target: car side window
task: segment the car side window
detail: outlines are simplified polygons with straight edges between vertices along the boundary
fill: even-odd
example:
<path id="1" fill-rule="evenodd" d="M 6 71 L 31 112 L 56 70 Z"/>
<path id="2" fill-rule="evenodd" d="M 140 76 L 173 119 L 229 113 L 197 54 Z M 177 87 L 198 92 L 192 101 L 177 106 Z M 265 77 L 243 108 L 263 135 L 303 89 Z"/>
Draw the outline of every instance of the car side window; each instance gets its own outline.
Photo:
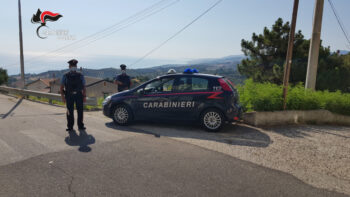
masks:
<path id="1" fill-rule="evenodd" d="M 174 78 L 164 78 L 151 82 L 145 86 L 144 91 L 145 94 L 152 94 L 162 92 L 171 92 L 173 88 Z"/>
<path id="2" fill-rule="evenodd" d="M 209 89 L 209 83 L 208 79 L 197 77 L 191 77 L 185 76 L 187 77 L 181 77 L 177 82 L 177 84 L 176 91 L 180 92 L 197 91 L 205 91 Z"/>
<path id="3" fill-rule="evenodd" d="M 180 77 L 177 82 L 176 87 L 176 91 L 180 92 L 191 91 L 192 91 L 192 86 L 191 77 Z"/>
<path id="4" fill-rule="evenodd" d="M 169 78 L 166 80 L 164 80 L 164 83 L 162 85 L 163 92 L 171 92 L 173 89 L 173 87 L 175 79 L 173 78 Z"/>
<path id="5" fill-rule="evenodd" d="M 208 79 L 196 77 L 193 77 L 192 80 L 192 90 L 195 91 L 205 91 L 209 89 L 209 83 Z"/>

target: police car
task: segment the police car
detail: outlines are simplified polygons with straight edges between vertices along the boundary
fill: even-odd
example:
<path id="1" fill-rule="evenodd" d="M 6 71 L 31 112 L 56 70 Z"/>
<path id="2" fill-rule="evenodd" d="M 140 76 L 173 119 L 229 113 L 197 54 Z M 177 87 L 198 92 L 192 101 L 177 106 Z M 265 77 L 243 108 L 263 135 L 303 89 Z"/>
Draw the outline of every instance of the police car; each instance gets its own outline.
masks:
<path id="1" fill-rule="evenodd" d="M 157 77 L 133 89 L 121 92 L 108 97 L 103 101 L 103 113 L 108 117 L 112 118 L 117 125 L 127 125 L 136 120 L 153 120 L 160 121 L 164 120 L 177 122 L 182 121 L 197 121 L 206 129 L 210 131 L 217 131 L 221 129 L 225 122 L 230 122 L 239 120 L 241 115 L 241 107 L 239 104 L 239 97 L 237 92 L 232 83 L 226 78 L 220 76 L 204 74 L 200 74 L 194 69 L 187 69 L 182 73 L 177 74 L 172 68 L 167 75 Z"/>

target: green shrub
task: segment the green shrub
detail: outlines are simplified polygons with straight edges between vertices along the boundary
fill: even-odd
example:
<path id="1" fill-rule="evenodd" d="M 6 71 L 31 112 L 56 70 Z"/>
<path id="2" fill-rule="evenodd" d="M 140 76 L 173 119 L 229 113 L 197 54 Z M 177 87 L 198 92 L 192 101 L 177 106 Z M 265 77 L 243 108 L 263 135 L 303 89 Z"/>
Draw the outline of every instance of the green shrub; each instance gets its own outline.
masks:
<path id="1" fill-rule="evenodd" d="M 324 109 L 341 114 L 348 115 L 350 115 L 350 94 L 343 94 L 339 91 L 338 91 L 334 93 L 329 93 L 324 95 L 325 105 L 324 104 Z"/>
<path id="2" fill-rule="evenodd" d="M 273 111 L 280 110 L 283 108 L 281 108 L 283 100 L 281 96 L 282 94 L 282 89 L 277 85 L 269 83 L 254 83 L 253 80 L 249 79 L 245 81 L 245 85 L 241 86 L 238 86 L 238 90 L 240 97 L 240 101 L 245 111 Z"/>
<path id="3" fill-rule="evenodd" d="M 102 107 L 102 102 L 103 104 L 104 99 L 105 98 L 101 97 L 97 99 L 97 105 L 98 107 Z"/>
<path id="4" fill-rule="evenodd" d="M 299 84 L 293 87 L 289 87 L 288 91 L 287 104 L 287 110 L 308 110 L 325 109 L 337 113 L 346 115 L 350 115 L 350 94 L 341 93 L 340 91 L 335 92 L 321 91 L 317 91 L 305 90 L 303 84 Z M 255 83 L 252 79 L 247 79 L 244 84 L 237 87 L 240 97 L 240 102 L 243 107 L 244 111 L 275 111 L 283 109 L 283 102 L 282 93 L 283 89 L 282 85 L 278 85 L 270 83 Z"/>
<path id="5" fill-rule="evenodd" d="M 313 92 L 309 90 L 305 90 L 304 86 L 301 83 L 296 86 L 288 89 L 287 105 L 287 109 L 298 110 L 310 110 L 321 109 L 323 108 L 322 93 L 323 92 Z M 281 85 L 281 89 L 283 88 Z"/>

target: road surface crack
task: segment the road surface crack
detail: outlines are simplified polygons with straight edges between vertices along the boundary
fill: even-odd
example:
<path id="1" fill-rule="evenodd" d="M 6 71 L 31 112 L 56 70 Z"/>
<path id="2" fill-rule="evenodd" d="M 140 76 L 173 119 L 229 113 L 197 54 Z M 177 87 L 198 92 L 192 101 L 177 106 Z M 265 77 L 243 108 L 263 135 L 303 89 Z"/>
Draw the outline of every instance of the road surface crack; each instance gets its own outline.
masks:
<path id="1" fill-rule="evenodd" d="M 76 191 L 75 193 L 72 189 L 73 183 L 75 179 L 76 178 L 65 171 L 65 170 L 55 165 L 52 164 L 54 163 L 50 163 L 50 165 L 56 169 L 57 169 L 69 177 L 70 177 L 70 183 L 68 184 L 68 188 L 67 188 L 69 193 L 70 193 L 75 197 L 76 197 Z"/>

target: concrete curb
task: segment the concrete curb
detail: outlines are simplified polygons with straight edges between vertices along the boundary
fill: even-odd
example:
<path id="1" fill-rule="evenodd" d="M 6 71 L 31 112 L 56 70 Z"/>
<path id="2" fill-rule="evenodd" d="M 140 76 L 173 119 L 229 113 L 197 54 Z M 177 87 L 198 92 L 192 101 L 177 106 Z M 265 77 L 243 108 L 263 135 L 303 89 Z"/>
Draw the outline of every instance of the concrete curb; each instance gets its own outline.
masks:
<path id="1" fill-rule="evenodd" d="M 333 113 L 327 110 L 312 110 L 306 111 L 293 110 L 289 111 L 285 111 L 265 112 L 254 112 L 244 113 L 242 118 L 245 123 L 255 126 L 275 126 L 279 125 L 298 124 L 326 124 L 337 125 L 350 126 L 350 116 L 347 116 Z"/>

